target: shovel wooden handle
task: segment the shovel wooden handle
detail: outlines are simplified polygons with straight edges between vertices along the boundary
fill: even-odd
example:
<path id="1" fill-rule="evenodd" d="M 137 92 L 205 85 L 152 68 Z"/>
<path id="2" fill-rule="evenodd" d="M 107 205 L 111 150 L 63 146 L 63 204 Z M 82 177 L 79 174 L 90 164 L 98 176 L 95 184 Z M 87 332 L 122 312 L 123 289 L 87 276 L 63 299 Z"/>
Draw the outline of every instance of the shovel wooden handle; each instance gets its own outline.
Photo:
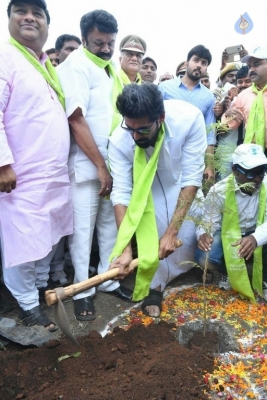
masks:
<path id="1" fill-rule="evenodd" d="M 98 286 L 104 282 L 113 279 L 119 275 L 119 268 L 114 268 L 81 282 L 74 284 L 68 286 L 64 288 L 64 298 L 72 297 L 79 293 L 80 293 L 93 287 Z M 53 290 L 49 290 L 45 292 L 45 297 L 47 305 L 50 306 L 58 302 L 58 298 L 56 292 Z M 131 270 L 138 266 L 138 257 L 131 262 L 127 268 Z M 182 241 L 178 239 L 176 241 L 176 246 L 177 248 L 182 246 Z"/>

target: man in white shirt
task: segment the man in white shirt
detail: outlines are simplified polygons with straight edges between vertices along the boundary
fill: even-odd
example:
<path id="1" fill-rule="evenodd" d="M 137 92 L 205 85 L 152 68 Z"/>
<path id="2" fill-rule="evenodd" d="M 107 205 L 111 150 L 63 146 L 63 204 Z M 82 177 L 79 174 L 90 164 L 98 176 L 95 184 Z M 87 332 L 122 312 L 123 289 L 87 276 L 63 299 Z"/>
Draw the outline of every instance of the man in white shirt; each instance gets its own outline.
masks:
<path id="1" fill-rule="evenodd" d="M 115 130 L 110 138 L 108 154 L 113 180 L 111 199 L 114 206 L 117 223 L 120 228 L 115 248 L 110 258 L 112 262 L 111 267 L 120 267 L 120 279 L 129 273 L 125 268 L 132 259 L 131 237 L 136 232 L 139 264 L 133 300 L 141 300 L 146 297 L 142 307 L 144 313 L 153 317 L 158 317 L 161 310 L 162 293 L 167 283 L 188 269 L 195 243 L 195 227 L 193 221 L 188 220 L 183 222 L 196 194 L 198 188 L 201 184 L 204 167 L 204 155 L 207 144 L 204 119 L 200 110 L 185 102 L 178 100 L 169 100 L 163 103 L 163 98 L 156 85 L 148 83 L 141 85 L 133 84 L 126 86 L 117 101 L 117 107 L 124 119 L 120 127 Z M 183 246 L 176 250 L 177 234 L 183 241 Z M 140 161 L 141 169 L 137 167 Z"/>
<path id="2" fill-rule="evenodd" d="M 108 138 L 113 128 L 118 122 L 114 109 L 113 100 L 122 89 L 122 85 L 115 74 L 111 58 L 114 52 L 116 36 L 118 28 L 116 19 L 110 14 L 102 10 L 95 10 L 84 15 L 81 20 L 82 45 L 76 51 L 72 52 L 66 60 L 57 67 L 60 82 L 65 95 L 66 105 L 66 110 L 71 130 L 71 144 L 69 160 L 69 169 L 74 215 L 74 234 L 69 237 L 69 245 L 72 262 L 75 270 L 74 283 L 88 279 L 88 271 L 94 227 L 96 226 L 98 239 L 100 260 L 98 268 L 99 273 L 105 272 L 109 266 L 108 258 L 116 241 L 117 229 L 112 204 L 108 197 L 112 189 L 112 179 L 107 166 L 107 150 Z M 93 300 L 96 288 L 92 288 L 74 297 L 75 317 L 80 320 L 89 321 L 95 319 Z M 107 292 L 127 301 L 131 301 L 131 291 L 123 287 L 117 281 L 108 281 L 100 286 L 100 290 Z"/>
<path id="3" fill-rule="evenodd" d="M 266 191 L 262 192 L 267 185 L 267 180 L 265 176 L 267 165 L 267 159 L 264 154 L 261 146 L 253 144 L 242 144 L 236 148 L 232 156 L 233 162 L 232 170 L 233 174 L 213 186 L 210 190 L 204 202 L 202 222 L 197 229 L 198 248 L 196 252 L 196 261 L 204 269 L 207 251 L 208 253 L 208 263 L 216 267 L 223 275 L 218 287 L 227 290 L 233 288 L 239 291 L 235 286 L 236 282 L 230 279 L 229 271 L 232 269 L 238 271 L 240 259 L 249 260 L 253 254 L 255 259 L 255 250 L 260 247 L 262 254 L 263 280 L 262 285 L 262 295 L 267 301 L 267 220 Z M 231 188 L 229 185 L 230 179 L 233 179 L 233 185 L 234 201 L 237 205 L 237 216 L 233 211 L 231 206 L 226 200 Z M 227 232 L 224 232 L 223 220 L 229 216 L 231 220 L 227 227 Z M 230 246 L 227 247 L 224 242 L 224 233 L 231 240 Z M 239 227 L 239 234 L 235 236 L 235 223 L 237 220 Z M 260 209 L 262 203 L 262 221 L 259 221 Z"/>

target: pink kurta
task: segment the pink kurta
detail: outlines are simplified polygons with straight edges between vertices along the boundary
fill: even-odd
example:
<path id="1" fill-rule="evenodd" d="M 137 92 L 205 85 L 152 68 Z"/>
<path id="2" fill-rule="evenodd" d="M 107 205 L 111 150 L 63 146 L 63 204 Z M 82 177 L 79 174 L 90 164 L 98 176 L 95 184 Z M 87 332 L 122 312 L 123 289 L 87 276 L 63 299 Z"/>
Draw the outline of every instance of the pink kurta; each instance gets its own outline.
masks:
<path id="1" fill-rule="evenodd" d="M 54 90 L 49 86 L 44 78 L 14 46 L 8 44 L 0 49 L 0 166 L 11 164 L 17 176 L 17 187 L 9 194 L 0 192 L 0 213 L 1 243 L 5 268 L 40 259 L 46 256 L 61 237 L 71 234 L 73 228 L 72 207 L 70 199 L 68 170 L 67 165 L 70 138 L 67 118 Z M 45 62 L 47 56 L 43 55 L 41 62 Z"/>

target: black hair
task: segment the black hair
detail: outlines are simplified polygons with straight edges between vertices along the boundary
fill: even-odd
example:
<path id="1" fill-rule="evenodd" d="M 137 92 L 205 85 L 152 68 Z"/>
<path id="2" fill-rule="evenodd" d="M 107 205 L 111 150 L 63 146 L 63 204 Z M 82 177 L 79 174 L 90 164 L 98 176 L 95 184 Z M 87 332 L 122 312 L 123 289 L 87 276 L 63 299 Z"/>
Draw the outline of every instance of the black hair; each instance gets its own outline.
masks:
<path id="1" fill-rule="evenodd" d="M 247 65 L 244 65 L 237 71 L 236 78 L 237 79 L 243 78 L 247 76 L 249 72 L 249 69 Z"/>
<path id="2" fill-rule="evenodd" d="M 63 47 L 65 42 L 72 41 L 76 41 L 80 46 L 82 42 L 81 41 L 77 36 L 68 34 L 64 34 L 60 36 L 59 36 L 56 41 L 55 46 L 56 51 L 60 51 Z"/>
<path id="3" fill-rule="evenodd" d="M 81 18 L 80 24 L 81 34 L 85 41 L 89 32 L 96 28 L 101 32 L 108 33 L 117 33 L 118 31 L 118 26 L 117 21 L 114 17 L 114 16 L 107 12 L 103 10 L 95 10 L 86 14 Z"/>
<path id="4" fill-rule="evenodd" d="M 50 15 L 47 9 L 43 7 L 45 6 L 44 5 L 41 1 L 39 2 L 35 0 L 27 0 L 27 3 L 31 4 L 35 4 L 41 8 L 45 12 L 47 19 L 47 24 L 50 25 L 50 21 L 51 21 Z M 26 1 L 20 0 L 14 0 L 16 1 L 11 1 L 8 6 L 7 11 L 8 18 L 10 18 L 11 13 L 11 9 L 12 5 L 13 5 L 25 2 Z"/>
<path id="5" fill-rule="evenodd" d="M 142 64 L 143 66 L 146 62 L 150 61 L 155 67 L 157 70 L 157 65 L 154 59 L 150 58 L 151 57 L 147 57 L 142 60 Z"/>
<path id="6" fill-rule="evenodd" d="M 191 58 L 191 57 L 195 55 L 206 60 L 207 60 L 209 66 L 212 60 L 212 57 L 210 51 L 202 45 L 198 45 L 196 46 L 190 50 L 187 56 L 187 60 L 188 62 Z"/>
<path id="7" fill-rule="evenodd" d="M 146 117 L 152 122 L 159 118 L 163 114 L 164 110 L 164 106 L 163 99 L 162 95 L 157 86 L 151 83 L 146 82 L 145 84 L 139 85 L 135 83 L 125 86 L 122 93 L 118 96 L 116 104 L 118 110 L 122 116 L 135 119 Z"/>
<path id="8" fill-rule="evenodd" d="M 55 51 L 55 48 L 51 48 L 47 50 L 44 52 L 48 55 L 55 53 L 56 49 Z"/>

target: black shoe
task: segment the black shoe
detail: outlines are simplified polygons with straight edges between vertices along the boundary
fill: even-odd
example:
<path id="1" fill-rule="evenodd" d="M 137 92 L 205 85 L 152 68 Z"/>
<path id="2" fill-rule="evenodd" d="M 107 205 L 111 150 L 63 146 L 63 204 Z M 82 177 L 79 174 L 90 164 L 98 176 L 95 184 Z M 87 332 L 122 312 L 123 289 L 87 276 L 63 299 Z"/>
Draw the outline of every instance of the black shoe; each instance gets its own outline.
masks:
<path id="1" fill-rule="evenodd" d="M 110 291 L 104 292 L 112 295 L 113 295 L 125 301 L 131 302 L 132 300 L 132 290 L 125 287 L 121 285 L 118 288 L 112 291 Z"/>

